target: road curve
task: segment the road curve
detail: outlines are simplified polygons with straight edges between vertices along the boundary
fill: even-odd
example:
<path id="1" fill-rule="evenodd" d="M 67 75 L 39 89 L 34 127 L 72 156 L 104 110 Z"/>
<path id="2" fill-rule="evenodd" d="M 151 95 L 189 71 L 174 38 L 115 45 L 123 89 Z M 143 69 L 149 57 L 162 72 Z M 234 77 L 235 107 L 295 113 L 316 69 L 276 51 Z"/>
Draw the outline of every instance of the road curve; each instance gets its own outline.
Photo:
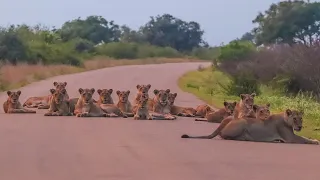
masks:
<path id="1" fill-rule="evenodd" d="M 320 178 L 319 168 L 320 162 L 320 146 L 306 145 L 276 144 L 230 141 L 217 139 L 209 140 L 180 139 L 181 134 L 208 134 L 218 125 L 201 122 L 194 122 L 193 119 L 181 118 L 175 121 L 134 121 L 130 118 L 126 119 L 97 118 L 85 119 L 70 117 L 43 117 L 44 111 L 38 111 L 38 114 L 22 115 L 6 115 L 1 108 L 0 121 L 0 179 L 7 180 L 111 180 L 117 179 L 130 180 L 268 180 L 272 179 L 309 180 L 315 180 Z M 78 88 L 112 88 L 116 90 L 131 90 L 131 100 L 136 91 L 135 85 L 148 83 L 152 84 L 150 95 L 155 88 L 169 88 L 174 92 L 178 92 L 177 104 L 189 106 L 195 106 L 202 102 L 192 95 L 181 91 L 176 84 L 178 77 L 187 71 L 197 69 L 198 65 L 209 65 L 205 63 L 179 63 L 171 64 L 114 67 L 71 75 L 60 76 L 34 83 L 22 88 L 21 102 L 31 95 L 47 95 L 54 81 L 68 81 L 67 89 L 71 97 L 78 97 Z M 0 98 L 2 103 L 6 98 L 6 93 L 1 93 Z M 117 100 L 114 92 L 113 97 Z"/>

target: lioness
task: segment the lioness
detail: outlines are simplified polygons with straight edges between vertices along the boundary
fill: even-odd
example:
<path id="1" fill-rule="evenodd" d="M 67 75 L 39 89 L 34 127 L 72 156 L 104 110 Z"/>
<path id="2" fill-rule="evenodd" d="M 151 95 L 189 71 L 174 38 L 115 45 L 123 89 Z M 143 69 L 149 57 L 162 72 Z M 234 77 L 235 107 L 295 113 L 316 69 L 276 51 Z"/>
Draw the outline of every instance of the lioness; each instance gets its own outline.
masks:
<path id="1" fill-rule="evenodd" d="M 155 89 L 154 92 L 155 96 L 153 99 L 153 107 L 152 111 L 155 112 L 151 115 L 154 117 L 160 117 L 164 115 L 166 118 L 164 119 L 173 120 L 177 118 L 171 114 L 171 108 L 170 104 L 168 100 L 169 92 L 170 94 L 170 89 L 164 90 L 159 90 Z"/>
<path id="2" fill-rule="evenodd" d="M 8 100 L 3 103 L 3 108 L 5 113 L 36 113 L 36 111 L 27 109 L 22 107 L 20 102 L 19 100 L 20 94 L 21 96 L 21 91 L 19 90 L 15 92 L 11 91 L 7 91 L 8 98 L 6 99 Z"/>
<path id="3" fill-rule="evenodd" d="M 195 119 L 195 121 L 205 121 L 215 123 L 221 123 L 221 121 L 229 116 L 233 115 L 235 107 L 236 107 L 237 102 L 229 103 L 231 102 L 224 101 L 224 108 L 219 109 L 218 111 L 212 112 L 210 107 L 208 105 L 207 110 L 207 112 L 205 118 L 207 119 Z"/>
<path id="4" fill-rule="evenodd" d="M 302 127 L 303 119 L 302 121 L 303 112 L 299 112 L 294 110 L 287 109 L 284 113 L 276 114 L 270 116 L 265 120 L 259 120 L 252 118 L 247 118 L 239 119 L 236 121 L 229 120 L 234 117 L 229 116 L 228 118 L 224 119 L 217 129 L 211 134 L 207 136 L 190 136 L 185 134 L 180 137 L 183 138 L 190 138 L 207 139 L 211 139 L 218 135 L 220 135 L 223 139 L 230 140 L 248 141 L 263 142 L 281 142 L 285 143 L 308 144 L 315 144 L 319 145 L 319 141 L 310 139 L 303 137 L 294 134 L 293 130 L 297 131 L 301 131 Z M 265 111 L 261 112 L 256 113 L 261 113 L 258 117 L 266 117 Z"/>
<path id="5" fill-rule="evenodd" d="M 241 98 L 239 103 L 237 103 L 234 114 L 235 119 L 237 119 L 243 117 L 243 116 L 250 117 L 254 118 L 255 116 L 253 109 L 254 101 L 254 97 L 257 95 L 254 93 L 250 94 L 240 94 L 240 98 Z"/>
<path id="6" fill-rule="evenodd" d="M 50 95 L 38 97 L 31 97 L 27 99 L 23 105 L 23 107 L 33 108 L 44 109 L 49 109 L 50 106 L 49 105 L 50 99 L 52 95 L 50 93 Z M 67 82 L 53 82 L 53 84 L 56 89 L 57 90 L 61 90 L 66 88 L 67 84 Z M 69 98 L 67 91 L 64 96 L 65 100 L 68 100 Z"/>
<path id="7" fill-rule="evenodd" d="M 260 120 L 267 120 L 270 116 L 271 114 L 269 108 L 270 110 L 270 104 L 268 103 L 265 105 L 253 105 L 253 110 L 255 114 L 256 119 L 255 117 L 255 119 Z"/>
<path id="8" fill-rule="evenodd" d="M 128 98 L 130 93 L 129 89 L 128 91 L 119 91 L 119 90 L 115 93 L 117 93 L 119 99 L 117 104 L 116 105 L 121 111 L 122 113 L 128 117 L 132 117 L 135 115 L 132 112 L 132 106 Z"/>
<path id="9" fill-rule="evenodd" d="M 97 91 L 99 95 L 99 100 L 97 101 L 97 105 L 106 113 L 110 115 L 108 116 L 119 117 L 127 118 L 128 116 L 123 113 L 122 112 L 114 103 L 112 98 L 111 95 L 113 91 L 112 89 L 98 89 Z"/>
<path id="10" fill-rule="evenodd" d="M 44 116 L 71 116 L 72 114 L 70 111 L 69 107 L 68 102 L 69 101 L 65 100 L 65 96 L 66 90 L 64 89 L 58 90 L 54 89 L 50 89 L 50 91 L 52 95 L 49 103 L 50 107 L 47 113 L 44 114 Z"/>
<path id="11" fill-rule="evenodd" d="M 97 104 L 93 102 L 93 98 L 92 97 L 95 91 L 95 89 L 93 88 L 89 89 L 85 89 L 79 88 L 80 97 L 79 98 L 76 105 L 75 106 L 74 114 L 78 117 L 108 117 L 108 115 L 102 111 L 102 110 Z"/>
<path id="12" fill-rule="evenodd" d="M 139 103 L 139 99 L 142 94 L 146 94 L 148 97 L 149 99 L 149 94 L 148 94 L 151 87 L 151 86 L 150 84 L 144 85 L 139 85 L 139 84 L 136 86 L 137 90 L 138 90 L 133 102 L 134 105 L 138 103 Z"/>
<path id="13" fill-rule="evenodd" d="M 149 113 L 148 104 L 149 97 L 145 94 L 141 94 L 140 98 L 139 96 L 139 101 L 135 104 L 133 108 L 134 118 L 136 120 L 151 120 L 153 119 Z"/>
<path id="14" fill-rule="evenodd" d="M 195 116 L 201 118 L 205 118 L 205 117 L 208 112 L 209 109 L 211 111 L 209 112 L 214 112 L 215 110 L 208 105 L 207 104 L 203 104 L 196 107 L 196 112 Z"/>
<path id="15" fill-rule="evenodd" d="M 177 93 L 169 93 L 168 98 L 169 103 L 171 107 L 171 111 L 170 111 L 172 115 L 182 116 L 187 117 L 195 117 L 196 111 L 194 108 L 190 107 L 182 107 L 174 105 L 175 100 L 177 96 Z"/>

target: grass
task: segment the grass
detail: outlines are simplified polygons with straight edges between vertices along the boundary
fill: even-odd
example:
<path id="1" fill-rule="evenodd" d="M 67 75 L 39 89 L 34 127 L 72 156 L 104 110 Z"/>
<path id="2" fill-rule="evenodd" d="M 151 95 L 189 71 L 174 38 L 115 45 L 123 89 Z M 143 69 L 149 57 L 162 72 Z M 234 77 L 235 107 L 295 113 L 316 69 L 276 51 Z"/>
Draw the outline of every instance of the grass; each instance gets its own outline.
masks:
<path id="1" fill-rule="evenodd" d="M 66 65 L 40 65 L 42 64 L 35 65 L 19 64 L 15 66 L 9 65 L 5 65 L 1 66 L 0 71 L 0 91 L 3 91 L 11 89 L 15 89 L 26 85 L 36 81 L 43 80 L 47 78 L 59 75 L 69 74 L 81 72 L 103 68 L 110 67 L 128 65 L 151 64 L 169 63 L 188 62 L 201 61 L 201 60 L 182 58 L 160 58 L 138 59 L 133 60 L 131 59 L 117 59 L 117 60 L 104 57 L 97 57 L 93 59 L 85 61 L 83 67 L 78 67 Z"/>
<path id="2" fill-rule="evenodd" d="M 295 109 L 299 109 L 303 108 L 304 112 L 305 112 L 303 125 L 304 127 L 301 132 L 297 133 L 306 137 L 320 139 L 320 104 L 316 102 L 310 97 L 302 95 L 299 95 L 295 97 L 289 97 L 285 96 L 278 91 L 272 89 L 265 86 L 261 86 L 261 95 L 255 97 L 255 104 L 262 104 L 271 103 L 271 112 L 276 113 L 283 112 L 286 108 Z M 230 77 L 219 71 L 209 68 L 199 71 L 194 71 L 188 72 L 181 77 L 178 82 L 179 86 L 182 90 L 193 94 L 214 107 L 219 108 L 223 107 L 223 100 L 232 101 L 239 101 L 240 97 L 234 96 L 229 96 L 225 94 L 223 90 L 219 85 L 219 83 L 226 85 L 231 81 Z"/>

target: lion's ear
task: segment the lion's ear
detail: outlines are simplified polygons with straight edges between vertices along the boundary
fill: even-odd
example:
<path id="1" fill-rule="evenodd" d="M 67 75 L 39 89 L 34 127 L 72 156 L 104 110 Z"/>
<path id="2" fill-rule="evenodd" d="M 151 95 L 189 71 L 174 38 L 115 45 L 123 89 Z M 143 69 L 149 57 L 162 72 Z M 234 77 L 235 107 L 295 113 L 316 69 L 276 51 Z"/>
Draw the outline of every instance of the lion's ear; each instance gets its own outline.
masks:
<path id="1" fill-rule="evenodd" d="M 240 94 L 240 97 L 243 101 L 245 99 L 246 95 L 244 94 Z"/>
<path id="2" fill-rule="evenodd" d="M 223 105 L 226 107 L 228 104 L 228 102 L 224 101 Z"/>
<path id="3" fill-rule="evenodd" d="M 13 93 L 11 91 L 7 91 L 7 95 L 9 96 Z"/>
<path id="4" fill-rule="evenodd" d="M 20 97 L 21 94 L 21 91 L 19 90 L 18 89 L 17 93 Z"/>
<path id="5" fill-rule="evenodd" d="M 53 85 L 56 86 L 58 85 L 58 82 L 53 82 Z"/>
<path id="6" fill-rule="evenodd" d="M 156 96 L 159 92 L 159 90 L 158 89 L 154 89 L 154 91 L 153 91 Z"/>
<path id="7" fill-rule="evenodd" d="M 266 105 L 269 109 L 270 107 L 270 103 L 267 103 Z"/>
<path id="8" fill-rule="evenodd" d="M 256 96 L 256 93 L 252 93 L 251 96 L 254 97 Z"/>
<path id="9" fill-rule="evenodd" d="M 176 99 L 177 96 L 177 93 L 173 93 L 173 95 Z"/>
<path id="10" fill-rule="evenodd" d="M 136 88 L 139 90 L 141 86 L 142 85 L 137 84 L 139 85 L 136 85 Z"/>
<path id="11" fill-rule="evenodd" d="M 169 93 L 170 93 L 170 89 L 168 89 L 164 92 Z"/>
<path id="12" fill-rule="evenodd" d="M 54 89 L 50 89 L 50 93 L 53 94 L 57 91 Z"/>
<path id="13" fill-rule="evenodd" d="M 113 89 L 109 89 L 108 91 L 111 95 L 113 93 Z"/>
<path id="14" fill-rule="evenodd" d="M 93 95 L 95 91 L 95 90 L 96 89 L 92 88 L 90 90 Z"/>
<path id="15" fill-rule="evenodd" d="M 120 95 L 121 92 L 118 90 L 116 92 L 117 95 Z"/>
<path id="16" fill-rule="evenodd" d="M 84 91 L 82 88 L 79 88 L 78 90 L 81 95 Z"/>
<path id="17" fill-rule="evenodd" d="M 289 109 L 288 109 L 285 111 L 287 116 L 291 116 L 293 114 L 291 110 Z"/>
<path id="18" fill-rule="evenodd" d="M 67 86 L 67 82 L 64 82 L 64 86 Z"/>
<path id="19" fill-rule="evenodd" d="M 101 89 L 98 89 L 97 92 L 99 95 L 103 92 L 102 91 Z"/>
<path id="20" fill-rule="evenodd" d="M 259 106 L 257 105 L 253 105 L 253 111 L 256 112 L 258 110 Z"/>
<path id="21" fill-rule="evenodd" d="M 148 84 L 147 87 L 149 90 L 151 88 L 151 84 Z"/>
<path id="22" fill-rule="evenodd" d="M 234 100 L 233 105 L 236 106 L 237 104 L 236 100 L 235 102 Z"/>
<path id="23" fill-rule="evenodd" d="M 128 96 L 130 94 L 130 90 L 127 90 L 126 93 Z"/>

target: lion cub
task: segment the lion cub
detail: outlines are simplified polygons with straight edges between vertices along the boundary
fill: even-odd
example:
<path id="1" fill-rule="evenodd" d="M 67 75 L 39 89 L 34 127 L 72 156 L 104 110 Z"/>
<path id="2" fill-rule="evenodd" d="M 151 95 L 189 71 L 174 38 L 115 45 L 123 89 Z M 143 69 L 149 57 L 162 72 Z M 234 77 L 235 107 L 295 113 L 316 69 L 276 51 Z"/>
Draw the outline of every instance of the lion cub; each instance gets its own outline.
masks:
<path id="1" fill-rule="evenodd" d="M 134 105 L 139 103 L 139 98 L 140 98 L 142 94 L 146 94 L 149 100 L 149 91 L 151 87 L 151 85 L 150 84 L 144 85 L 139 85 L 139 84 L 136 86 L 137 90 L 138 90 L 133 102 Z"/>
<path id="2" fill-rule="evenodd" d="M 151 120 L 153 119 L 149 113 L 148 105 L 148 101 L 149 99 L 147 95 L 146 94 L 142 94 L 139 98 L 138 104 L 134 105 L 133 109 L 134 117 L 135 120 Z"/>
<path id="3" fill-rule="evenodd" d="M 254 97 L 257 95 L 254 93 L 250 94 L 240 94 L 240 98 L 241 98 L 239 103 L 237 103 L 234 114 L 235 119 L 239 119 L 243 117 L 248 117 L 255 118 L 255 114 L 253 110 L 254 101 Z"/>
<path id="4" fill-rule="evenodd" d="M 221 121 L 227 117 L 232 115 L 236 106 L 237 102 L 234 102 L 232 103 L 224 101 L 224 108 L 222 108 L 214 112 L 212 112 L 210 107 L 209 106 L 206 108 L 207 112 L 205 118 L 206 119 L 195 119 L 195 121 L 205 121 L 215 123 L 221 123 Z"/>
<path id="5" fill-rule="evenodd" d="M 269 108 L 270 110 L 270 104 L 268 103 L 265 105 L 253 105 L 253 110 L 255 114 L 255 118 L 254 119 L 260 120 L 262 121 L 267 120 L 270 116 L 271 114 Z"/>
<path id="6" fill-rule="evenodd" d="M 49 105 L 50 105 L 48 112 L 43 115 L 46 116 L 71 116 L 69 105 L 67 100 L 65 100 L 65 96 L 66 90 L 64 89 L 58 90 L 54 89 L 50 89 L 50 91 L 52 95 L 50 99 Z"/>
<path id="7" fill-rule="evenodd" d="M 128 91 L 119 91 L 119 90 L 115 93 L 117 93 L 119 99 L 117 104 L 116 105 L 121 111 L 122 113 L 128 117 L 132 117 L 135 115 L 132 112 L 132 106 L 128 98 L 130 93 L 129 89 Z"/>
<path id="8" fill-rule="evenodd" d="M 36 113 L 36 111 L 27 109 L 22 107 L 21 102 L 20 104 L 19 98 L 21 94 L 21 91 L 19 90 L 15 92 L 11 91 L 7 91 L 8 99 L 3 104 L 3 108 L 5 113 Z"/>
<path id="9" fill-rule="evenodd" d="M 113 91 L 112 89 L 98 89 L 97 91 L 99 95 L 99 99 L 97 102 L 97 103 L 102 110 L 110 116 L 115 117 L 120 117 L 127 118 L 128 116 L 121 112 L 121 110 L 115 105 L 111 96 L 111 95 Z"/>
<path id="10" fill-rule="evenodd" d="M 174 105 L 175 100 L 177 96 L 177 93 L 169 93 L 168 98 L 169 103 L 171 107 L 171 111 L 170 111 L 172 115 L 182 116 L 187 117 L 195 117 L 196 111 L 194 108 L 190 107 L 182 107 Z"/>
<path id="11" fill-rule="evenodd" d="M 215 110 L 210 107 L 210 106 L 206 104 L 201 104 L 203 105 L 200 105 L 196 107 L 196 111 L 195 116 L 201 118 L 205 118 L 206 114 L 210 111 L 210 112 L 214 112 Z"/>
<path id="12" fill-rule="evenodd" d="M 75 106 L 74 114 L 78 117 L 108 117 L 106 113 L 104 113 L 100 107 L 95 103 L 94 104 L 93 99 L 92 97 L 95 91 L 95 89 L 93 88 L 89 89 L 85 89 L 79 88 L 80 97 L 79 98 L 76 105 Z"/>

